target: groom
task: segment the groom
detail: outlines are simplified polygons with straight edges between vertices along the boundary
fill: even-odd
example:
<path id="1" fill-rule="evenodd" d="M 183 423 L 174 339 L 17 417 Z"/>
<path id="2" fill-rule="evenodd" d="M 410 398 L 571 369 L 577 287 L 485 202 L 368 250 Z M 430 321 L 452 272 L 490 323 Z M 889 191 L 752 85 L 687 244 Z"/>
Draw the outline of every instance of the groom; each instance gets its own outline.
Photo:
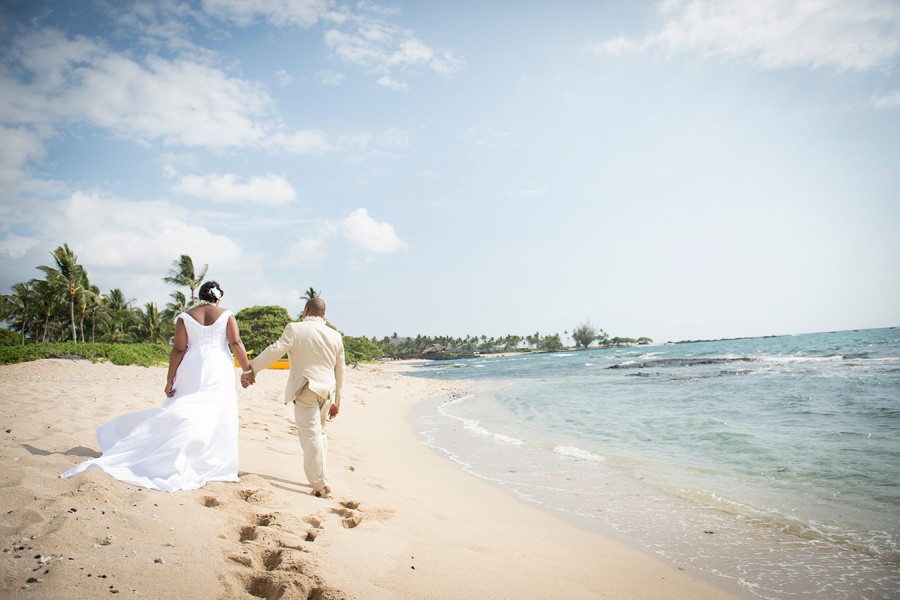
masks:
<path id="1" fill-rule="evenodd" d="M 250 363 L 250 368 L 242 373 L 241 381 L 244 388 L 254 383 L 256 375 L 287 353 L 290 363 L 290 371 L 285 393 L 285 403 L 293 402 L 298 435 L 304 455 L 304 470 L 316 497 L 328 497 L 331 493 L 326 473 L 327 436 L 325 430 L 326 417 L 334 419 L 339 413 L 340 401 L 345 359 L 342 335 L 327 325 L 325 319 L 325 302 L 316 296 L 306 303 L 300 322 L 289 323 L 278 340 L 269 346 Z"/>

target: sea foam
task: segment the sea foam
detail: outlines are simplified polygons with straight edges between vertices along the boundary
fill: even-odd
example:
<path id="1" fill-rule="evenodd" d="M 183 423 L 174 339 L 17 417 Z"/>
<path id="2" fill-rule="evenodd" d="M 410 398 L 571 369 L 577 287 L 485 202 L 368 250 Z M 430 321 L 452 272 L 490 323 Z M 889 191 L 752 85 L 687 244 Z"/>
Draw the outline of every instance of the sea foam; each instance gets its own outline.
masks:
<path id="1" fill-rule="evenodd" d="M 576 447 L 566 446 L 556 446 L 554 449 L 554 453 L 561 455 L 594 462 L 603 462 L 607 460 L 605 456 L 593 453 Z"/>

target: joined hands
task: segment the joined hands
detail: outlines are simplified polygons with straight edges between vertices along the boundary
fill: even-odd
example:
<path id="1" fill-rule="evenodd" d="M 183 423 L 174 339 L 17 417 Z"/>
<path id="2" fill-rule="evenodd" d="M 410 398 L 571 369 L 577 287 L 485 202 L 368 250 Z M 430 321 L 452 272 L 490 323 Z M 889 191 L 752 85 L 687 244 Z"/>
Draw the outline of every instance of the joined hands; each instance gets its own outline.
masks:
<path id="1" fill-rule="evenodd" d="M 242 387 L 245 389 L 251 385 L 255 384 L 255 373 L 243 373 L 240 379 Z"/>

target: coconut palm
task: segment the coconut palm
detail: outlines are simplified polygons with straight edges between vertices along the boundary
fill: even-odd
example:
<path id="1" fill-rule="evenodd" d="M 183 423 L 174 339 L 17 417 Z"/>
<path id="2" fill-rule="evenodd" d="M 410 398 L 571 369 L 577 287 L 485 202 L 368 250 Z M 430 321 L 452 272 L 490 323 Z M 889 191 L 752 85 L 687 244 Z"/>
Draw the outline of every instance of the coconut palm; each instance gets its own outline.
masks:
<path id="1" fill-rule="evenodd" d="M 130 300 L 126 299 L 124 292 L 118 288 L 113 288 L 105 297 L 107 309 L 111 312 L 116 312 L 129 309 L 134 301 L 133 299 Z"/>
<path id="2" fill-rule="evenodd" d="M 172 285 L 187 287 L 190 289 L 190 303 L 193 304 L 195 300 L 195 291 L 201 284 L 208 270 L 208 265 L 204 265 L 202 270 L 198 273 L 195 271 L 194 264 L 190 256 L 183 254 L 178 259 L 173 262 L 172 268 L 167 276 L 163 278 L 163 281 Z"/>
<path id="3" fill-rule="evenodd" d="M 175 290 L 170 295 L 171 301 L 167 303 L 162 312 L 163 320 L 163 336 L 166 340 L 170 340 L 174 336 L 175 324 L 175 320 L 180 314 L 184 312 L 190 307 L 186 297 L 180 290 Z"/>
<path id="4" fill-rule="evenodd" d="M 164 316 L 170 319 L 173 319 L 189 308 L 188 300 L 184 294 L 180 291 L 178 290 L 171 292 L 170 297 L 173 300 L 167 304 L 163 312 Z"/>
<path id="5" fill-rule="evenodd" d="M 26 332 L 30 327 L 34 312 L 34 291 L 29 283 L 20 283 L 11 286 L 12 294 L 0 296 L 0 318 L 19 329 L 21 338 L 21 344 L 25 344 Z"/>
<path id="6" fill-rule="evenodd" d="M 305 292 L 301 299 L 306 300 L 310 300 L 321 296 L 321 291 L 317 291 L 314 287 L 309 287 Z"/>
<path id="7" fill-rule="evenodd" d="M 101 299 L 104 307 L 101 313 L 101 341 L 113 343 L 128 341 L 128 332 L 133 320 L 133 309 L 130 305 L 135 301 L 127 299 L 123 291 L 118 288 L 114 288 Z"/>
<path id="8" fill-rule="evenodd" d="M 164 342 L 166 337 L 164 333 L 164 319 L 154 302 L 150 302 L 145 305 L 145 311 L 135 311 L 134 333 L 137 340 L 152 343 Z"/>
<path id="9" fill-rule="evenodd" d="M 64 299 L 58 292 L 58 287 L 46 280 L 32 279 L 29 285 L 34 292 L 33 302 L 36 327 L 42 326 L 43 330 L 40 340 L 44 342 L 49 341 L 50 335 L 51 318 L 55 312 L 59 313 L 63 310 L 62 306 Z M 35 329 L 35 338 L 37 337 Z"/>
<path id="10" fill-rule="evenodd" d="M 90 284 L 85 275 L 84 286 L 78 292 L 75 299 L 75 306 L 79 316 L 79 323 L 78 327 L 82 342 L 86 341 L 84 330 L 84 322 L 87 315 L 93 306 L 100 307 L 100 297 L 99 288 Z"/>
<path id="11" fill-rule="evenodd" d="M 90 316 L 91 326 L 91 342 L 95 341 L 96 320 L 98 313 L 104 308 L 104 299 L 98 287 L 93 285 L 86 287 L 84 291 L 85 299 L 85 307 Z M 82 330 L 82 339 L 84 339 L 84 335 Z"/>
<path id="12" fill-rule="evenodd" d="M 51 286 L 63 292 L 69 303 L 69 312 L 72 341 L 77 343 L 77 336 L 75 320 L 75 299 L 80 290 L 84 288 L 86 280 L 86 275 L 83 267 L 77 263 L 77 257 L 67 244 L 62 245 L 51 252 L 57 267 L 42 266 L 36 267 L 44 273 Z"/>

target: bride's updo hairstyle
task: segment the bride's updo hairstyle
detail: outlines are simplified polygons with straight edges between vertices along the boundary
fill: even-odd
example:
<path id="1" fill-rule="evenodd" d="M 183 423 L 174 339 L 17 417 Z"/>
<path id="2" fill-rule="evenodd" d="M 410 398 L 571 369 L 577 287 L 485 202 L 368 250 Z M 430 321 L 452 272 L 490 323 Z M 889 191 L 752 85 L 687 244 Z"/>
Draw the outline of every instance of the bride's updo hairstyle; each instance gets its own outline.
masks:
<path id="1" fill-rule="evenodd" d="M 214 281 L 206 281 L 201 287 L 198 296 L 200 301 L 211 303 L 216 303 L 221 299 L 224 293 L 218 283 Z"/>

